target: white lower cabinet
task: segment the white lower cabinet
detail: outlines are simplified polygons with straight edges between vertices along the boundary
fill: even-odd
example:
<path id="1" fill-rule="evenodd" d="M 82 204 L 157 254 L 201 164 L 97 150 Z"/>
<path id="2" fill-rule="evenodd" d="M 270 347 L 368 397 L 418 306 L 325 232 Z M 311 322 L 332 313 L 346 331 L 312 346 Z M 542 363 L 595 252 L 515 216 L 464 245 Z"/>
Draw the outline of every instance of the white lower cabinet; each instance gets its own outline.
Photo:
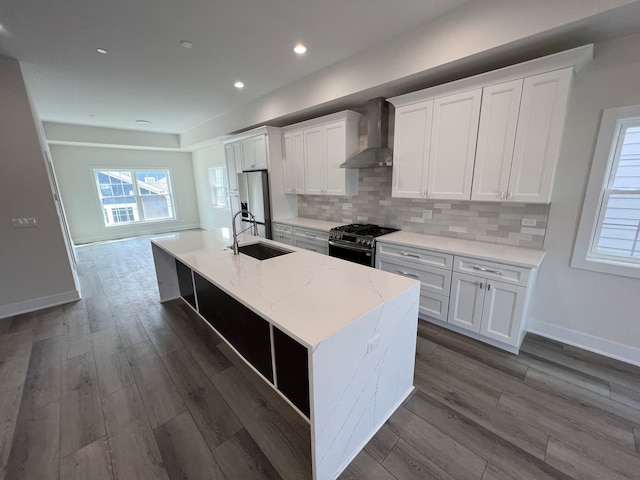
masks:
<path id="1" fill-rule="evenodd" d="M 535 283 L 535 269 L 527 268 L 430 250 L 414 246 L 408 247 L 377 240 L 376 268 L 419 280 L 421 284 L 419 315 L 424 319 L 512 352 L 517 353 L 526 332 L 526 308 Z"/>
<path id="2" fill-rule="evenodd" d="M 458 326 L 511 345 L 517 345 L 524 311 L 524 301 L 527 288 L 482 277 L 453 272 L 451 293 L 448 322 Z"/>
<path id="3" fill-rule="evenodd" d="M 272 225 L 272 230 L 273 240 L 286 244 L 290 245 L 294 245 L 293 238 L 293 227 L 289 225 L 281 224 L 273 222 Z"/>
<path id="4" fill-rule="evenodd" d="M 328 255 L 328 232 L 319 230 L 297 227 L 293 227 L 293 245 L 297 247 L 323 254 Z"/>

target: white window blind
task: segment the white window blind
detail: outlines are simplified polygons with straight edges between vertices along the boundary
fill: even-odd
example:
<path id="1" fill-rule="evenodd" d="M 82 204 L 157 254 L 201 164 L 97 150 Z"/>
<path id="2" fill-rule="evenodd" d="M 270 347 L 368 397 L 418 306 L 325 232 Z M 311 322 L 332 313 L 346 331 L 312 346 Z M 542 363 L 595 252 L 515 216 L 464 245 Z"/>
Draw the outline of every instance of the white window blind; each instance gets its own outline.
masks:
<path id="1" fill-rule="evenodd" d="M 612 143 L 609 163 L 598 210 L 598 216 L 594 237 L 592 238 L 590 255 L 605 260 L 609 258 L 614 261 L 623 261 L 640 264 L 640 119 L 625 119 L 620 122 Z"/>

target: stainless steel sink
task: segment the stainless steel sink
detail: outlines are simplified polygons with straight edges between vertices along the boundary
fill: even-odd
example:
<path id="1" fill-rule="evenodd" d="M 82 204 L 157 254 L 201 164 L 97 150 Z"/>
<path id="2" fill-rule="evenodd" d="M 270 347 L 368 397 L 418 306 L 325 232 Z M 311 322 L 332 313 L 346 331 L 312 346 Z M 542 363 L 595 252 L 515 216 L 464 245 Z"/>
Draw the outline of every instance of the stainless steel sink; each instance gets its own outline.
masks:
<path id="1" fill-rule="evenodd" d="M 250 256 L 259 260 L 263 260 L 291 253 L 291 251 L 285 250 L 280 249 L 263 243 L 256 243 L 238 247 L 238 252 Z"/>

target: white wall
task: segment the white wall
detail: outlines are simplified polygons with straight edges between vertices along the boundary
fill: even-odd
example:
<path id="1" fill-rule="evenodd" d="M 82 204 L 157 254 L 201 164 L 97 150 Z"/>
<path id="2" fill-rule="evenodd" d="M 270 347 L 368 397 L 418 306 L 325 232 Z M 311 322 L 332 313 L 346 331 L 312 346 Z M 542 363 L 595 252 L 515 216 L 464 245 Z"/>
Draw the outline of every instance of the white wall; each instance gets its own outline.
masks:
<path id="1" fill-rule="evenodd" d="M 72 239 L 77 244 L 147 234 L 200 227 L 190 152 L 153 151 L 64 145 L 50 145 L 51 154 L 58 179 L 62 199 L 64 203 Z M 93 168 L 161 168 L 170 170 L 177 218 L 173 220 L 105 227 L 102 212 L 93 175 Z"/>
<path id="2" fill-rule="evenodd" d="M 0 293 L 0 318 L 77 299 L 78 295 L 49 184 L 43 155 L 44 147 L 39 140 L 34 116 L 32 112 L 19 65 L 15 60 L 0 57 Z M 23 229 L 11 229 L 11 219 L 18 217 L 36 217 L 38 224 L 37 228 Z"/>
<path id="3" fill-rule="evenodd" d="M 545 241 L 546 257 L 541 268 L 532 313 L 534 319 L 529 328 L 557 339 L 630 360 L 640 365 L 640 280 L 581 270 L 569 267 L 577 227 L 602 112 L 606 108 L 640 104 L 640 35 L 635 35 L 596 45 L 594 60 L 576 77 L 570 100 L 567 122 L 554 188 L 548 227 Z"/>
<path id="4" fill-rule="evenodd" d="M 193 171 L 200 221 L 202 228 L 211 229 L 224 227 L 231 228 L 231 212 L 213 206 L 209 184 L 208 171 L 209 167 L 222 166 L 226 166 L 223 142 L 215 141 L 211 146 L 192 152 L 193 164 Z"/>

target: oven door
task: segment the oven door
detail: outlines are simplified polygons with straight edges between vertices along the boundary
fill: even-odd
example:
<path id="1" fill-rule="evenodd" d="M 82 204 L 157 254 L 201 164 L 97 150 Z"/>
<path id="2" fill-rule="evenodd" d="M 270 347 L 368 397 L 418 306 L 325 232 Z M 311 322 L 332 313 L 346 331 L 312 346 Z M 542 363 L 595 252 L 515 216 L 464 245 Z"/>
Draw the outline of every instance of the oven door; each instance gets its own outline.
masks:
<path id="1" fill-rule="evenodd" d="M 374 265 L 374 256 L 373 254 L 374 250 L 370 247 L 334 242 L 336 241 L 329 241 L 329 256 L 338 258 L 356 263 L 373 267 Z"/>

